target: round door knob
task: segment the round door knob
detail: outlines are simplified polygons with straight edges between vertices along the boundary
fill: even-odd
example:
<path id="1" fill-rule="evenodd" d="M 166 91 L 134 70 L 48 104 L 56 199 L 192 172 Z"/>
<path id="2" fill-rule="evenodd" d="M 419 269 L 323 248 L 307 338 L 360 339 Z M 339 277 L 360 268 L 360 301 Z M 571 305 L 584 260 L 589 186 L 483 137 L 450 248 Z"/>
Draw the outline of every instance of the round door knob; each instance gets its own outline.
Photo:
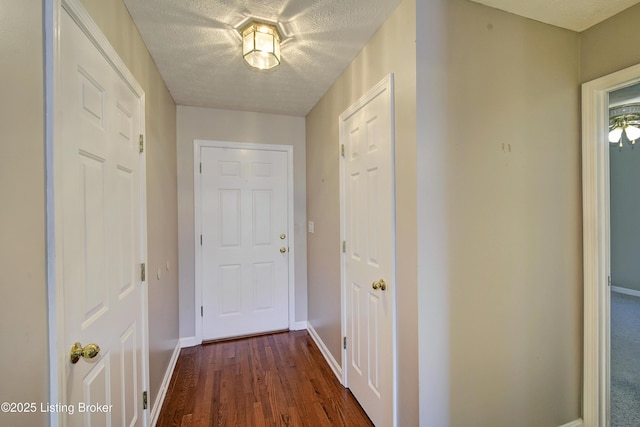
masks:
<path id="1" fill-rule="evenodd" d="M 281 247 L 280 250 L 281 253 L 284 253 L 288 250 L 284 247 Z"/>
<path id="2" fill-rule="evenodd" d="M 279 235 L 280 239 L 284 240 L 286 238 L 286 234 L 283 233 Z"/>
<path id="3" fill-rule="evenodd" d="M 79 341 L 73 344 L 71 349 L 70 360 L 72 364 L 77 363 L 81 357 L 87 359 L 91 359 L 98 355 L 100 351 L 100 347 L 95 344 L 90 344 L 83 347 Z"/>
<path id="4" fill-rule="evenodd" d="M 381 289 L 382 291 L 386 290 L 386 282 L 382 279 L 378 280 L 380 281 L 374 281 L 372 284 L 372 288 L 375 290 Z"/>

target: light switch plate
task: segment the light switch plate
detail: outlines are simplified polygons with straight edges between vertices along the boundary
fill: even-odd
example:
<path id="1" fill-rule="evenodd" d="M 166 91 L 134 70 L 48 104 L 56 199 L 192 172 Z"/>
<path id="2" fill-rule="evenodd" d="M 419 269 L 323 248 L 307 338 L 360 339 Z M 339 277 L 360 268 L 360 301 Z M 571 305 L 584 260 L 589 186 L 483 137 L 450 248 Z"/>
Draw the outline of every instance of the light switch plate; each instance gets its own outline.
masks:
<path id="1" fill-rule="evenodd" d="M 315 232 L 314 227 L 314 223 L 313 221 L 309 221 L 308 224 L 308 232 L 313 234 Z"/>

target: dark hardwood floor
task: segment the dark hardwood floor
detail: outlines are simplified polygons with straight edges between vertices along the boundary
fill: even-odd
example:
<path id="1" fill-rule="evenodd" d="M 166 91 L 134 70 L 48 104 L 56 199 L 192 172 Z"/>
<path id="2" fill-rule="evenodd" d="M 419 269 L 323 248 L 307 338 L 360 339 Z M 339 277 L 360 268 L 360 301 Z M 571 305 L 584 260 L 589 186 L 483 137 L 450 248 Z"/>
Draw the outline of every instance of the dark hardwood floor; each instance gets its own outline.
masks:
<path id="1" fill-rule="evenodd" d="M 315 344 L 306 331 L 280 333 L 203 345 L 182 349 L 156 426 L 328 426 L 369 426 L 373 425 L 350 392 L 341 386 Z"/>

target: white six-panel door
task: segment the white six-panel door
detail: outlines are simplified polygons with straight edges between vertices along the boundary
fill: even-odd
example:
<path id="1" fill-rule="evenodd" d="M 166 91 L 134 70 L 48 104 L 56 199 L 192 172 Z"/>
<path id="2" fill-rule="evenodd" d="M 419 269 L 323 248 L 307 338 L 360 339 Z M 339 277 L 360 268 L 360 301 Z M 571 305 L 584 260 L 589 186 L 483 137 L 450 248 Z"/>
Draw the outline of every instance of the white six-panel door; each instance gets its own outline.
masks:
<path id="1" fill-rule="evenodd" d="M 343 173 L 343 227 L 346 250 L 344 256 L 344 274 L 347 348 L 346 353 L 346 369 L 347 385 L 376 426 L 393 426 L 394 378 L 394 333 L 395 280 L 394 261 L 395 253 L 394 230 L 395 218 L 391 82 L 390 77 L 381 83 L 341 116 L 341 142 L 344 146 Z"/>
<path id="2" fill-rule="evenodd" d="M 288 154 L 282 151 L 209 147 L 200 147 L 201 172 L 200 182 L 201 196 L 201 239 L 203 340 L 210 340 L 287 329 L 289 325 L 289 282 L 288 189 Z"/>
<path id="3" fill-rule="evenodd" d="M 62 252 L 57 255 L 63 259 L 64 361 L 63 376 L 65 403 L 72 405 L 75 411 L 64 411 L 63 426 L 140 426 L 144 423 L 142 397 L 144 378 L 143 350 L 144 332 L 143 283 L 139 274 L 144 254 L 143 245 L 142 214 L 145 192 L 141 184 L 142 162 L 137 143 L 142 129 L 143 98 L 134 92 L 64 9 L 60 12 L 59 89 L 56 111 L 56 152 L 60 154 L 61 184 L 55 188 L 62 193 L 62 207 L 55 212 L 62 222 Z M 99 355 L 72 363 L 69 359 L 70 348 L 77 341 L 83 346 L 94 343 L 100 347 Z"/>

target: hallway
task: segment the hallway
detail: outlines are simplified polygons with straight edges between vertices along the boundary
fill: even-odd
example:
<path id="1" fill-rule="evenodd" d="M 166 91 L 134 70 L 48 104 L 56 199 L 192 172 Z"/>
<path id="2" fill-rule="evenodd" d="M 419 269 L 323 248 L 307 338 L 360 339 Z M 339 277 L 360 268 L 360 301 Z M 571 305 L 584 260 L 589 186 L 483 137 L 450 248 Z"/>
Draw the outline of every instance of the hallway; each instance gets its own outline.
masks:
<path id="1" fill-rule="evenodd" d="M 351 393 L 340 385 L 315 344 L 306 331 L 298 331 L 265 335 L 186 348 L 181 351 L 158 421 L 157 426 L 203 426 L 207 425 L 226 426 L 371 426 L 371 423 Z"/>

